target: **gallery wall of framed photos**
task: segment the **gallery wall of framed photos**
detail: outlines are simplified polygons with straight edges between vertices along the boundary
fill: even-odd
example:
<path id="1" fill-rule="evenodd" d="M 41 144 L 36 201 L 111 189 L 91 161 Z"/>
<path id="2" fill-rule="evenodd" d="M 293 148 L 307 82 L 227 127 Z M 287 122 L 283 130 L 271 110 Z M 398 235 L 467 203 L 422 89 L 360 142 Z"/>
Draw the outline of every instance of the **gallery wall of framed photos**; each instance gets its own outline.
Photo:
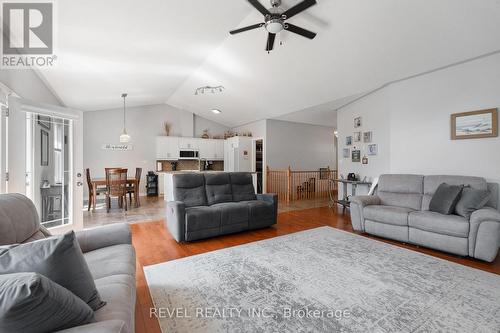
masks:
<path id="1" fill-rule="evenodd" d="M 342 151 L 342 157 L 345 159 L 350 159 L 354 163 L 360 163 L 366 166 L 371 158 L 378 155 L 378 144 L 373 142 L 374 138 L 373 130 L 364 130 L 363 121 L 363 117 L 355 117 L 353 123 L 353 133 L 345 137 L 344 147 Z"/>

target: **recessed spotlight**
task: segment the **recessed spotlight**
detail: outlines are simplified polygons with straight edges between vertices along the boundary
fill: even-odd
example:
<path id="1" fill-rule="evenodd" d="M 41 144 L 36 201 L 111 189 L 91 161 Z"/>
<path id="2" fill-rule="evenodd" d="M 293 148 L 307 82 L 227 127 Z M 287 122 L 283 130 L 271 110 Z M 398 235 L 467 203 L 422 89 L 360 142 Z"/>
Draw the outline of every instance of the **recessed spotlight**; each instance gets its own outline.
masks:
<path id="1" fill-rule="evenodd" d="M 212 109 L 211 111 L 215 114 L 219 114 L 222 112 L 218 109 Z"/>

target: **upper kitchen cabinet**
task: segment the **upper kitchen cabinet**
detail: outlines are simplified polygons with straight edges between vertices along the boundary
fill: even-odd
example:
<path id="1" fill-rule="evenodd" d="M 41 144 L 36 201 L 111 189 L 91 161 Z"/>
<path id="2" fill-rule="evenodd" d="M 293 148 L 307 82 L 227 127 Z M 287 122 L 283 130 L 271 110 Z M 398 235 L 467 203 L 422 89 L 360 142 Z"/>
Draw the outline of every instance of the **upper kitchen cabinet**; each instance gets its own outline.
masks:
<path id="1" fill-rule="evenodd" d="M 188 149 L 199 150 L 199 145 L 200 139 L 194 138 L 185 137 L 181 137 L 180 139 L 179 137 L 179 149 Z"/>
<path id="2" fill-rule="evenodd" d="M 206 139 L 199 139 L 199 151 L 201 159 L 212 160 L 224 160 L 224 140 Z"/>
<path id="3" fill-rule="evenodd" d="M 168 159 L 177 160 L 179 157 L 179 137 L 160 136 L 156 138 L 156 158 L 160 160 L 170 160 Z"/>

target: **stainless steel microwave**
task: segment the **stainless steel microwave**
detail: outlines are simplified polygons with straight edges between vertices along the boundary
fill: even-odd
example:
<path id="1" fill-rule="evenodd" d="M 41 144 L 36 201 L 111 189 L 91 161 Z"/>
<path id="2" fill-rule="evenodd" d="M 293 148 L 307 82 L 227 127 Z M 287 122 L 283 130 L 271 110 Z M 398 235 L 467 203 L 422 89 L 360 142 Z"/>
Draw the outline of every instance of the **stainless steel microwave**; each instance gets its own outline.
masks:
<path id="1" fill-rule="evenodd" d="M 190 149 L 181 149 L 179 153 L 179 159 L 199 159 L 199 152 L 198 150 Z"/>

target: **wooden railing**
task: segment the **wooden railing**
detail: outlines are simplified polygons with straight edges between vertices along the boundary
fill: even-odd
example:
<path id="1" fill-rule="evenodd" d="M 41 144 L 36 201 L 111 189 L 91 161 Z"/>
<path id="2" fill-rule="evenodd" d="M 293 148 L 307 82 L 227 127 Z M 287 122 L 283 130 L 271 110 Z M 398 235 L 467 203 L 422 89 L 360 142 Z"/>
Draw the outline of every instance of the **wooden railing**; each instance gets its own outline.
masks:
<path id="1" fill-rule="evenodd" d="M 330 182 L 331 179 L 337 179 L 337 171 L 328 169 L 315 171 L 295 171 L 290 168 L 283 170 L 272 170 L 268 167 L 266 168 L 267 178 L 267 193 L 276 193 L 279 200 L 288 202 L 297 200 L 321 198 L 328 198 L 330 190 L 336 191 L 337 190 L 335 182 Z M 330 186 L 335 186 L 331 190 Z"/>

